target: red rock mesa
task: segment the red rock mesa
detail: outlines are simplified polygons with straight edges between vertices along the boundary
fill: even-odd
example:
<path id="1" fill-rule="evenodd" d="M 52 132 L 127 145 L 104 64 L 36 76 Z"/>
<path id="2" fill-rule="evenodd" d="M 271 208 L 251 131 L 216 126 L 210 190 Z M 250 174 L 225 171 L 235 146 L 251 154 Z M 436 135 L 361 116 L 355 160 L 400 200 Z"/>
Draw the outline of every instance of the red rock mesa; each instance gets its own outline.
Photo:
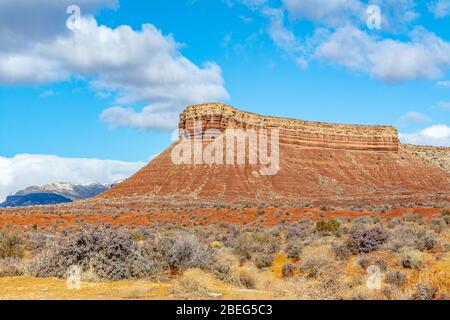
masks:
<path id="1" fill-rule="evenodd" d="M 100 199 L 131 197 L 153 201 L 193 205 L 199 204 L 208 205 L 223 203 L 241 205 L 245 204 L 254 205 L 263 203 L 270 205 L 335 204 L 359 205 L 446 201 L 450 200 L 450 172 L 430 161 L 425 161 L 421 154 L 399 143 L 397 131 L 394 127 L 333 124 L 264 116 L 242 111 L 220 103 L 189 106 L 180 116 L 179 128 L 194 133 L 194 121 L 202 121 L 202 134 L 208 129 L 225 130 L 229 128 L 252 129 L 279 129 L 279 171 L 274 175 L 260 175 L 260 164 L 173 164 L 170 154 L 178 142 L 168 148 L 144 168 L 128 179 L 101 195 Z M 450 148 L 444 148 L 442 152 L 448 157 Z"/>

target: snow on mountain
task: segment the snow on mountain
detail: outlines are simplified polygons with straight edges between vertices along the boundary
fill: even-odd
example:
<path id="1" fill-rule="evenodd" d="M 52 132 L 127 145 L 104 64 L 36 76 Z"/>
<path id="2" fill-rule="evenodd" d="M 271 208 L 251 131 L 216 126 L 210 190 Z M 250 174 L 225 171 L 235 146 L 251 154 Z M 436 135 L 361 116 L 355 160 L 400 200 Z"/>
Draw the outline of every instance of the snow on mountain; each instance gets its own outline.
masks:
<path id="1" fill-rule="evenodd" d="M 15 195 L 24 195 L 42 193 L 51 193 L 60 195 L 74 201 L 90 198 L 95 196 L 111 188 L 115 184 L 102 184 L 98 183 L 84 184 L 76 184 L 64 182 L 58 183 L 51 183 L 39 186 L 31 186 L 17 192 Z"/>

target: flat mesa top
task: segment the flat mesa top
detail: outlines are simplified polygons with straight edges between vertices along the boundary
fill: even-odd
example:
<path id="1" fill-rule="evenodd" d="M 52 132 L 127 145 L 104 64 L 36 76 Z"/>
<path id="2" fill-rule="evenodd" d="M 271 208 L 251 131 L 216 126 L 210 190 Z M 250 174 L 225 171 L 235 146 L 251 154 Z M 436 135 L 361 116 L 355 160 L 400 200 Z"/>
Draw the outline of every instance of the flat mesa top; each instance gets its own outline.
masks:
<path id="1" fill-rule="evenodd" d="M 279 127 L 289 129 L 295 129 L 342 135 L 360 135 L 365 136 L 398 137 L 398 132 L 396 128 L 392 126 L 364 125 L 338 124 L 322 122 L 308 121 L 297 119 L 293 119 L 270 116 L 265 116 L 245 111 L 241 111 L 233 107 L 223 103 L 206 103 L 204 104 L 192 105 L 186 108 L 180 115 L 180 123 L 187 120 L 198 119 L 207 116 L 214 116 L 218 115 L 224 118 L 251 125 L 266 127 Z"/>

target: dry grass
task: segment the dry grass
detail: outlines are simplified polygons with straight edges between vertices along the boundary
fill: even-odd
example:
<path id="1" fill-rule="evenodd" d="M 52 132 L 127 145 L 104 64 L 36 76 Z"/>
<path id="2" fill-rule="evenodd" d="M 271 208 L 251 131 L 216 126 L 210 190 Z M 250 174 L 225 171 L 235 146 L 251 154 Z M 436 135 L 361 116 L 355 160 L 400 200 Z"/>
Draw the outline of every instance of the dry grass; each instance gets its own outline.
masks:
<path id="1" fill-rule="evenodd" d="M 98 277 L 97 273 L 89 269 L 83 270 L 81 290 L 68 290 L 64 279 L 19 277 L 23 265 L 49 248 L 58 236 L 53 233 L 51 238 L 47 234 L 34 231 L 21 234 L 20 246 L 27 248 L 22 256 L 0 260 L 0 299 L 224 299 L 446 299 L 450 298 L 450 261 L 449 248 L 450 236 L 449 229 L 434 231 L 431 225 L 422 225 L 408 221 L 401 221 L 389 230 L 390 234 L 401 235 L 405 226 L 421 232 L 409 234 L 411 238 L 401 244 L 412 244 L 393 250 L 391 241 L 397 241 L 399 237 L 391 237 L 386 244 L 373 251 L 362 254 L 357 252 L 343 257 L 336 257 L 336 245 L 346 246 L 352 224 L 342 222 L 342 233 L 339 238 L 334 235 L 324 235 L 309 224 L 281 225 L 271 229 L 234 226 L 191 228 L 178 228 L 174 226 L 166 226 L 145 230 L 130 230 L 129 237 L 134 241 L 132 254 L 141 252 L 137 263 L 148 262 L 149 258 L 163 261 L 177 259 L 188 260 L 197 256 L 195 252 L 206 253 L 210 261 L 205 264 L 181 264 L 176 268 L 171 268 L 165 263 L 160 271 L 161 277 L 139 277 L 135 280 L 106 281 Z M 165 242 L 160 239 L 186 233 L 193 234 L 188 239 L 197 239 L 188 248 L 184 245 L 187 241 L 179 241 L 181 249 L 173 253 L 165 249 L 174 248 L 173 241 Z M 367 284 L 370 266 L 378 266 L 380 271 L 380 289 L 370 289 Z M 273 255 L 272 265 L 266 268 L 258 268 L 254 256 L 263 253 Z M 301 247 L 299 257 L 287 258 L 286 248 L 288 243 Z M 422 245 L 422 239 L 431 239 L 422 235 L 432 235 L 436 241 L 434 246 Z M 288 264 L 291 272 L 288 277 L 283 277 L 283 268 Z M 252 258 L 242 259 L 242 254 L 246 249 Z M 8 241 L 5 247 L 9 249 L 14 242 Z M 200 254 L 202 262 L 206 255 Z"/>

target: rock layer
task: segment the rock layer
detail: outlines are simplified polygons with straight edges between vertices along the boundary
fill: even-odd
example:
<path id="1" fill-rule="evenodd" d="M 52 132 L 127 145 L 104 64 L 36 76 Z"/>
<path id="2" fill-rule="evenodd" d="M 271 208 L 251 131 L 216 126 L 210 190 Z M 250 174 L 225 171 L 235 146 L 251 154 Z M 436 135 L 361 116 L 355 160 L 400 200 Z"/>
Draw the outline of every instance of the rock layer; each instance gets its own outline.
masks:
<path id="1" fill-rule="evenodd" d="M 206 128 L 222 130 L 226 128 L 266 128 L 278 127 L 280 131 L 280 161 L 278 174 L 265 176 L 259 173 L 260 165 L 242 164 L 173 164 L 171 153 L 176 144 L 172 145 L 136 174 L 100 196 L 101 199 L 133 197 L 147 201 L 194 204 L 253 204 L 292 205 L 297 206 L 307 202 L 315 204 L 351 204 L 355 205 L 421 202 L 430 202 L 450 199 L 450 174 L 440 168 L 413 155 L 403 146 L 399 144 L 396 129 L 392 127 L 339 125 L 269 117 L 243 112 L 222 104 L 207 104 L 187 108 L 180 116 L 180 128 L 193 132 L 193 120 L 203 120 L 203 133 Z"/>
<path id="2" fill-rule="evenodd" d="M 397 130 L 393 127 L 387 126 L 370 126 L 356 125 L 334 124 L 264 116 L 252 113 L 240 111 L 230 106 L 218 103 L 189 106 L 182 114 L 181 112 L 179 128 L 186 130 L 193 134 L 195 121 L 200 121 L 203 127 L 203 131 L 210 129 L 216 129 L 223 130 L 229 128 L 254 129 L 265 128 L 276 128 L 280 129 L 280 142 L 286 144 L 303 146 L 355 150 L 398 151 L 399 143 Z"/>

